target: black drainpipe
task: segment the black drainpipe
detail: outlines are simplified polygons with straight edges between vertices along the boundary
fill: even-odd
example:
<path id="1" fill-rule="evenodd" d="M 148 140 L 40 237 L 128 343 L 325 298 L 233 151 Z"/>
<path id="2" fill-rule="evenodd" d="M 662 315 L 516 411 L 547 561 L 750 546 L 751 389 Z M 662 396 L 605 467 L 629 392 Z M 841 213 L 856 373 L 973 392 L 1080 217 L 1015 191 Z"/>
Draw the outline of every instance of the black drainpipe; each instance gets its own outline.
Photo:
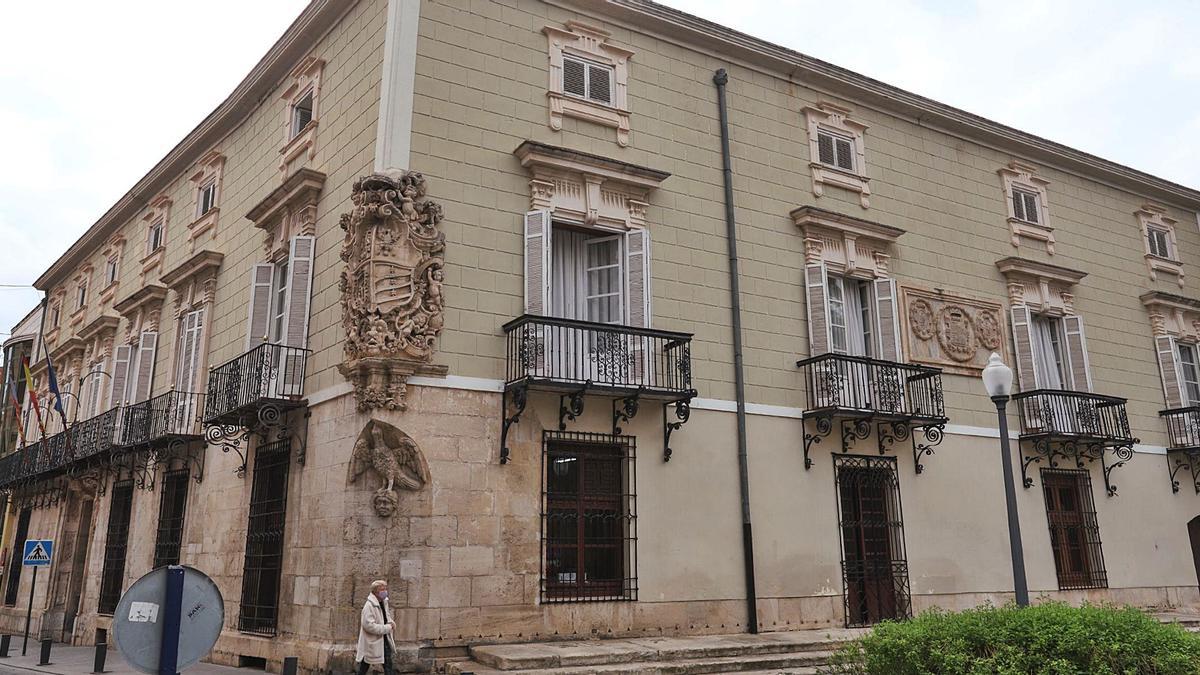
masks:
<path id="1" fill-rule="evenodd" d="M 726 94 L 727 72 L 719 68 L 712 78 L 717 87 L 724 183 L 725 218 L 726 222 L 729 262 L 734 362 L 739 474 L 742 518 L 742 536 L 749 633 L 758 633 L 757 608 L 748 468 L 745 391 L 737 241 L 733 196 L 732 176 Z"/>

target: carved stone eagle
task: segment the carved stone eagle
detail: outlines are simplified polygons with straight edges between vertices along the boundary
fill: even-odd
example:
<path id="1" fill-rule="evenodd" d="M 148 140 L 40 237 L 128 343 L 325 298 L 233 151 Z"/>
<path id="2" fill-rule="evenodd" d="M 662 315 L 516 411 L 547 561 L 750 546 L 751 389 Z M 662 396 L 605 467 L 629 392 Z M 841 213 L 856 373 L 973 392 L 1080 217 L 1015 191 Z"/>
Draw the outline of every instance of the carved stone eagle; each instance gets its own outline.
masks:
<path id="1" fill-rule="evenodd" d="M 375 494 L 374 505 L 376 512 L 383 517 L 389 517 L 394 512 L 398 499 L 396 488 L 413 491 L 421 490 L 429 480 L 428 466 L 416 442 L 404 432 L 392 425 L 373 419 L 367 422 L 354 445 L 350 466 L 349 482 L 354 483 L 368 470 L 374 472 L 383 484 Z"/>

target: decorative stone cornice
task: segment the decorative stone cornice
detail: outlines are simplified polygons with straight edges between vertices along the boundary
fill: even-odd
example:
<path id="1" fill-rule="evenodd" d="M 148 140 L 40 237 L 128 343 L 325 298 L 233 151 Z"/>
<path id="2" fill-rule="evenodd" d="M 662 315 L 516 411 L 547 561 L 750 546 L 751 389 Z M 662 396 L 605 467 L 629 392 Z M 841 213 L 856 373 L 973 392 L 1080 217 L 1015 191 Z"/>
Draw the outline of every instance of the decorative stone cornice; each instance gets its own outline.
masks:
<path id="1" fill-rule="evenodd" d="M 163 303 L 168 293 L 166 286 L 151 284 L 142 287 L 114 304 L 114 309 L 123 315 L 127 316 L 133 312 L 144 307 Z"/>
<path id="2" fill-rule="evenodd" d="M 378 409 L 405 409 L 407 379 L 414 374 L 444 374 L 447 369 L 431 364 L 436 342 L 443 326 L 443 289 L 445 235 L 439 228 L 443 210 L 438 204 L 426 198 L 426 181 L 420 173 L 407 171 L 394 174 L 373 174 L 355 181 L 352 190 L 353 209 L 341 217 L 340 225 L 345 234 L 341 257 L 346 265 L 339 283 L 345 334 L 344 359 L 338 368 L 353 385 L 359 411 Z"/>
<path id="3" fill-rule="evenodd" d="M 246 217 L 254 222 L 255 226 L 265 232 L 264 248 L 267 260 L 276 261 L 288 256 L 290 238 L 299 235 L 315 236 L 315 227 L 317 206 L 326 178 L 326 174 L 302 167 L 286 179 L 283 184 L 273 190 L 247 213 Z"/>
<path id="4" fill-rule="evenodd" d="M 175 294 L 174 314 L 178 318 L 184 311 L 197 307 L 202 304 L 211 304 L 214 299 L 217 275 L 224 258 L 223 254 L 215 251 L 206 250 L 198 252 L 170 271 L 163 275 L 162 280 Z"/>
<path id="5" fill-rule="evenodd" d="M 1200 342 L 1200 300 L 1158 291 L 1153 291 L 1142 295 L 1139 299 L 1149 312 L 1152 331 L 1155 336 L 1172 336 L 1188 342 Z"/>
<path id="6" fill-rule="evenodd" d="M 805 264 L 824 262 L 832 271 L 847 275 L 868 278 L 889 277 L 890 247 L 905 231 L 899 228 L 811 206 L 804 206 L 791 211 L 790 215 L 795 225 L 801 228 L 805 238 Z"/>
<path id="7" fill-rule="evenodd" d="M 107 334 L 114 334 L 119 324 L 119 318 L 111 315 L 101 315 L 94 319 L 79 330 L 77 334 L 79 338 L 84 341 L 89 341 L 99 337 L 103 338 Z"/>
<path id="8" fill-rule="evenodd" d="M 531 209 L 551 209 L 557 217 L 593 225 L 599 224 L 618 229 L 628 229 L 635 226 L 644 227 L 649 194 L 671 175 L 667 172 L 587 153 L 526 140 L 513 152 L 531 174 Z"/>
<path id="9" fill-rule="evenodd" d="M 1056 265 L 1015 257 L 1007 257 L 996 262 L 996 266 L 1006 280 L 1010 303 L 1014 305 L 1026 305 L 1040 312 L 1057 315 L 1074 313 L 1074 296 L 1071 291 L 1076 284 L 1086 277 L 1087 273 Z"/>

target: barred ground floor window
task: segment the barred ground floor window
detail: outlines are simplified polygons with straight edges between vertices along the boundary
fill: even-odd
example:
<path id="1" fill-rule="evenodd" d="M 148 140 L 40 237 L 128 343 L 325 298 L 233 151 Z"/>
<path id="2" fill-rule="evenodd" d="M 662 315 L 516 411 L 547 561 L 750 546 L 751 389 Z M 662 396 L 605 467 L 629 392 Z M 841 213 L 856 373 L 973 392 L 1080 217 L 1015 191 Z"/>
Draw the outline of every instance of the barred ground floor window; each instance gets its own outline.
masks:
<path id="1" fill-rule="evenodd" d="M 1065 590 L 1104 588 L 1108 585 L 1091 485 L 1090 474 L 1085 470 L 1041 469 L 1051 542 L 1059 588 Z"/>
<path id="2" fill-rule="evenodd" d="M 278 631 L 279 592 L 282 569 L 290 455 L 290 440 L 286 439 L 257 447 L 254 458 L 253 477 L 247 532 L 240 613 L 238 623 L 238 631 L 259 635 L 274 636 Z"/>
<path id="3" fill-rule="evenodd" d="M 98 610 L 101 615 L 113 615 L 120 598 L 124 581 L 134 486 L 132 480 L 119 481 L 113 485 L 104 555 Z"/>
<path id="4" fill-rule="evenodd" d="M 20 578 L 22 567 L 24 541 L 28 538 L 28 533 L 32 511 L 32 508 L 23 508 L 20 512 L 13 542 L 4 601 L 6 606 L 13 606 L 17 603 Z"/>
<path id="5" fill-rule="evenodd" d="M 905 618 L 911 615 L 910 589 L 903 528 L 903 519 L 895 457 L 834 456 L 835 481 L 837 490 L 839 527 L 842 553 L 845 622 L 847 626 L 865 626 L 887 619 Z"/>
<path id="6" fill-rule="evenodd" d="M 188 469 L 166 471 L 163 477 L 153 567 L 157 568 L 163 566 L 179 564 L 190 477 Z"/>
<path id="7" fill-rule="evenodd" d="M 543 439 L 542 549 L 541 602 L 637 600 L 636 551 L 635 439 L 629 436 L 545 431 Z"/>

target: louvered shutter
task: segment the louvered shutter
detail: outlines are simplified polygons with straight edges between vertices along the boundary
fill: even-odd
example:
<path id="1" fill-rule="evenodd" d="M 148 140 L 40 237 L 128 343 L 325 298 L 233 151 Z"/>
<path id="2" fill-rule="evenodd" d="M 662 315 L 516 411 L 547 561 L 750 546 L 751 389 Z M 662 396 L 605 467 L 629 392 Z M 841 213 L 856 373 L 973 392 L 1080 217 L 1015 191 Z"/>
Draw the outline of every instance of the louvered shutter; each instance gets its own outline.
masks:
<path id="1" fill-rule="evenodd" d="M 79 416 L 80 419 L 87 419 L 92 416 L 94 396 L 93 387 L 93 383 L 95 379 L 95 363 L 88 366 L 88 370 L 81 380 L 81 387 L 82 399 L 80 403 Z"/>
<path id="2" fill-rule="evenodd" d="M 544 316 L 549 314 L 550 300 L 550 281 L 551 277 L 550 260 L 551 234 L 552 230 L 550 210 L 535 210 L 526 213 L 524 222 L 525 238 L 525 313 L 535 315 Z"/>
<path id="3" fill-rule="evenodd" d="M 288 272 L 290 276 L 285 308 L 284 345 L 305 349 L 307 343 L 315 247 L 315 236 L 297 236 L 292 238 L 290 251 Z"/>
<path id="4" fill-rule="evenodd" d="M 836 163 L 839 168 L 851 171 L 854 169 L 853 152 L 852 144 L 849 140 L 843 139 L 836 139 L 835 148 L 836 146 Z"/>
<path id="5" fill-rule="evenodd" d="M 831 135 L 824 133 L 818 133 L 818 158 L 819 162 L 830 165 L 834 165 L 836 161 L 833 138 Z"/>
<path id="6" fill-rule="evenodd" d="M 879 357 L 884 360 L 891 361 L 900 361 L 900 348 L 899 340 L 900 336 L 897 310 L 897 298 L 895 280 L 890 278 L 875 279 L 874 285 L 875 291 L 876 310 L 875 314 L 878 322 L 879 350 Z"/>
<path id="7" fill-rule="evenodd" d="M 585 72 L 587 65 L 582 61 L 575 59 L 563 57 L 563 90 L 565 93 L 581 97 L 585 97 L 587 95 L 585 81 L 586 77 Z"/>
<path id="8" fill-rule="evenodd" d="M 1184 397 L 1182 387 L 1182 378 L 1180 373 L 1179 354 L 1175 338 L 1171 336 L 1155 336 L 1155 345 L 1167 410 L 1184 406 Z"/>
<path id="9" fill-rule="evenodd" d="M 109 400 L 113 406 L 125 405 L 126 383 L 132 358 L 132 347 L 128 345 L 120 345 L 115 348 L 114 363 Z"/>
<path id="10" fill-rule="evenodd" d="M 830 352 L 829 315 L 827 296 L 827 273 L 824 263 L 806 265 L 805 276 L 809 337 L 809 356 L 816 356 Z"/>
<path id="11" fill-rule="evenodd" d="M 611 77 L 612 73 L 611 69 L 601 66 L 589 65 L 588 82 L 588 99 L 606 104 L 611 103 Z"/>
<path id="12" fill-rule="evenodd" d="M 136 380 L 133 402 L 140 402 L 149 398 L 153 380 L 158 334 L 154 331 L 145 331 L 141 334 L 138 348 Z"/>
<path id="13" fill-rule="evenodd" d="M 650 238 L 648 230 L 639 229 L 626 232 L 627 277 L 628 323 L 632 327 L 649 328 L 651 321 L 650 307 L 651 303 Z"/>
<path id="14" fill-rule="evenodd" d="M 251 350 L 265 342 L 268 333 L 270 316 L 272 280 L 274 275 L 274 265 L 268 264 L 256 264 L 251 271 L 250 298 L 248 312 L 247 345 L 247 351 Z"/>
<path id="15" fill-rule="evenodd" d="M 1079 391 L 1092 392 L 1092 385 L 1085 333 L 1082 318 L 1077 315 L 1068 315 L 1063 318 L 1063 322 L 1070 374 L 1074 390 Z"/>
<path id="16" fill-rule="evenodd" d="M 1037 204 L 1037 195 L 1030 193 L 1024 193 L 1023 197 L 1025 204 L 1025 219 L 1033 223 L 1039 223 L 1039 216 Z"/>
<path id="17" fill-rule="evenodd" d="M 1015 305 L 1011 309 L 1013 340 L 1017 369 L 1018 382 L 1021 390 L 1026 391 L 1036 389 L 1041 384 L 1038 380 L 1033 349 L 1033 331 L 1031 311 L 1027 305 Z"/>
<path id="18" fill-rule="evenodd" d="M 202 339 L 204 314 L 203 310 L 195 310 L 186 314 L 182 319 L 180 336 L 176 390 L 189 393 L 197 390 L 196 384 L 197 372 L 200 362 L 200 351 Z"/>

